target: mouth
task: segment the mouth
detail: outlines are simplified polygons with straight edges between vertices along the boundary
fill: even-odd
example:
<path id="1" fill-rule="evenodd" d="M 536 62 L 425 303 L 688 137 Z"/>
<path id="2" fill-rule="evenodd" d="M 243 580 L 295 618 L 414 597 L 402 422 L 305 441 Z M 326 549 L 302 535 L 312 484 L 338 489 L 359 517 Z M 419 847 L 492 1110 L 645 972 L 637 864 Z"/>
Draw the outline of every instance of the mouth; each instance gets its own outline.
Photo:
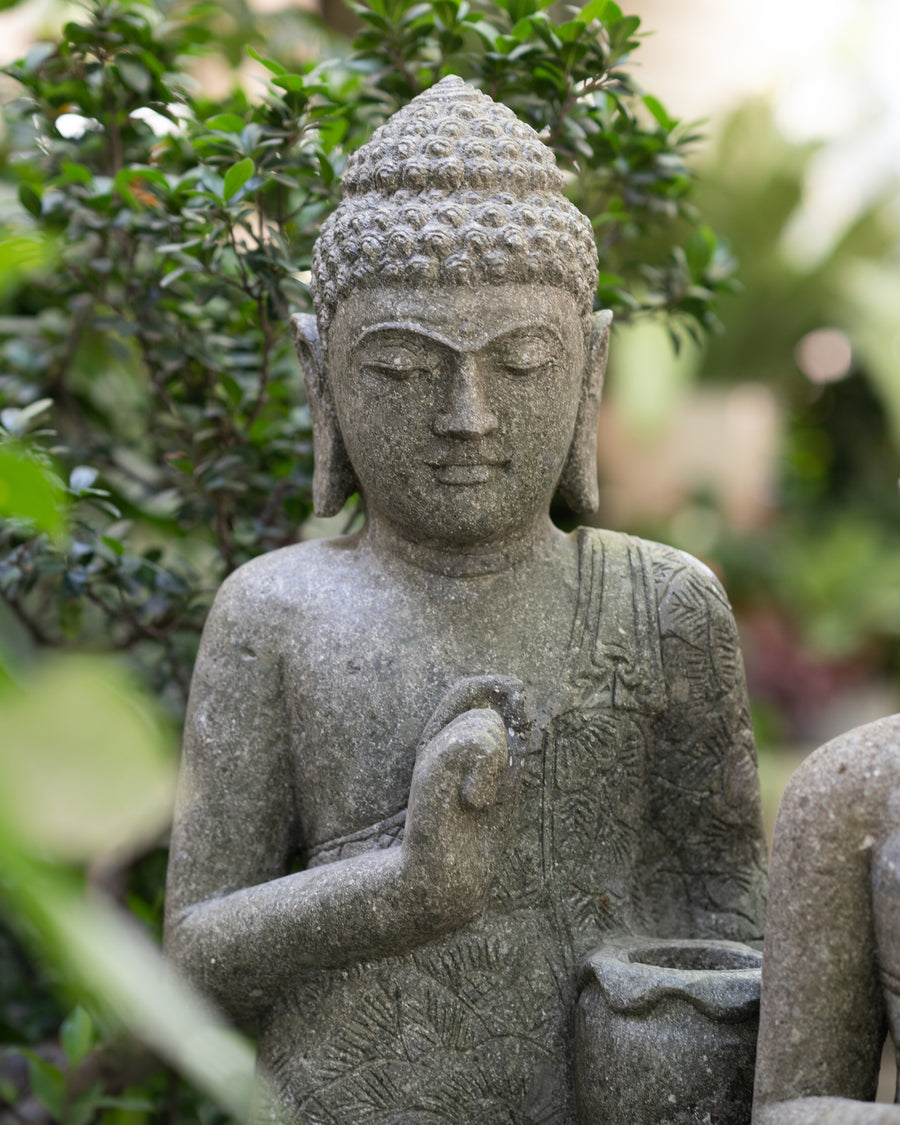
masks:
<path id="1" fill-rule="evenodd" d="M 457 486 L 467 486 L 487 483 L 498 471 L 506 466 L 508 462 L 484 461 L 486 462 L 430 462 L 436 479 L 441 484 Z"/>

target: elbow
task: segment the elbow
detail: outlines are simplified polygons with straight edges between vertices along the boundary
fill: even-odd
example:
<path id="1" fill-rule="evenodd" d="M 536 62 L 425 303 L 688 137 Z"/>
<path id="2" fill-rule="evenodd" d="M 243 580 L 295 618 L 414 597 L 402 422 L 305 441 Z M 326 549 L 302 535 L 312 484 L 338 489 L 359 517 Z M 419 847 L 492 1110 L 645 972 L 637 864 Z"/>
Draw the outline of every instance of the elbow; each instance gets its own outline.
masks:
<path id="1" fill-rule="evenodd" d="M 208 953 L 201 928 L 196 925 L 195 907 L 188 907 L 178 914 L 166 916 L 163 939 L 163 951 L 168 960 L 176 967 L 188 984 L 211 999 L 216 1000 L 213 978 L 217 960 L 214 954 Z"/>
<path id="2" fill-rule="evenodd" d="M 246 1023 L 256 1018 L 266 1005 L 263 999 L 254 995 L 254 990 L 246 987 L 238 966 L 231 966 L 227 951 L 216 937 L 216 928 L 208 925 L 203 915 L 203 904 L 197 904 L 166 918 L 163 941 L 163 953 L 177 969 L 185 983 L 209 1001 L 229 1020 L 236 1023 Z"/>
<path id="3" fill-rule="evenodd" d="M 167 912 L 163 934 L 163 951 L 167 959 L 173 964 L 193 983 L 195 974 L 196 943 L 191 924 L 191 908 L 187 908 L 176 915 L 172 915 Z"/>

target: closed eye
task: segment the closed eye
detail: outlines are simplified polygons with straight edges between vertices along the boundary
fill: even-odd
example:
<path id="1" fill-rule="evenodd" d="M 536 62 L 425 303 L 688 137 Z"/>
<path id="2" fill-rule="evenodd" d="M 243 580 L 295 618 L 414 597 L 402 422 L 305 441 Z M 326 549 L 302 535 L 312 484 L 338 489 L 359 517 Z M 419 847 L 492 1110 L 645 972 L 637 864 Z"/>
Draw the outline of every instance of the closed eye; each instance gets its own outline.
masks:
<path id="1" fill-rule="evenodd" d="M 500 369 L 512 376 L 524 378 L 535 377 L 541 374 L 555 369 L 559 362 L 559 345 L 542 334 L 516 334 L 507 335 L 492 347 L 494 360 Z"/>
<path id="2" fill-rule="evenodd" d="M 407 380 L 432 374 L 430 369 L 419 364 L 404 362 L 368 362 L 361 365 L 361 372 L 366 375 L 396 380 Z"/>
<path id="3" fill-rule="evenodd" d="M 405 381 L 433 374 L 441 362 L 445 349 L 418 334 L 401 329 L 388 328 L 369 333 L 354 350 L 357 369 L 363 376 L 378 380 Z"/>
<path id="4" fill-rule="evenodd" d="M 548 362 L 532 363 L 530 364 L 505 362 L 501 364 L 501 369 L 508 375 L 519 378 L 534 378 L 540 375 L 541 373 L 555 368 L 556 364 L 555 359 Z"/>

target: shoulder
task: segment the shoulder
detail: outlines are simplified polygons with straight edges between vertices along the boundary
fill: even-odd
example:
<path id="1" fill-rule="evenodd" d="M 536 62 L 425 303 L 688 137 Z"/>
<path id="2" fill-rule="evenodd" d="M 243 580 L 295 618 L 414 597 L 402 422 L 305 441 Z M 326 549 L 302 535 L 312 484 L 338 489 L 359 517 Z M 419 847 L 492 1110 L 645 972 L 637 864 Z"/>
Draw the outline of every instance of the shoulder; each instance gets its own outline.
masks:
<path id="1" fill-rule="evenodd" d="M 612 551 L 627 558 L 632 588 L 640 598 L 652 623 L 649 628 L 656 638 L 669 698 L 678 700 L 694 713 L 701 713 L 711 707 L 713 702 L 735 692 L 744 693 L 744 673 L 737 630 L 730 604 L 718 579 L 706 565 L 685 552 L 655 542 L 614 533 L 603 533 Z M 640 592 L 635 589 L 639 582 L 643 588 Z"/>
<path id="2" fill-rule="evenodd" d="M 316 593 L 326 580 L 333 579 L 347 555 L 349 540 L 337 539 L 314 540 L 282 548 L 254 558 L 241 566 L 225 579 L 216 596 L 212 613 L 221 618 L 252 618 L 274 623 L 287 611 L 297 610 Z"/>
<path id="3" fill-rule="evenodd" d="M 703 608 L 707 612 L 723 613 L 730 619 L 732 614 L 731 607 L 721 582 L 707 565 L 688 553 L 669 546 L 645 540 L 640 540 L 651 567 L 660 610 L 670 609 L 676 606 L 688 607 L 692 605 Z"/>
<path id="4" fill-rule="evenodd" d="M 321 599 L 323 587 L 342 583 L 342 571 L 347 570 L 350 542 L 341 538 L 305 542 L 276 550 L 250 560 L 227 577 L 217 592 L 204 629 L 204 646 L 208 649 L 211 643 L 232 646 L 248 645 L 255 649 L 260 642 L 270 651 L 280 647 L 282 636 L 289 635 L 296 637 L 304 619 Z"/>
<path id="5" fill-rule="evenodd" d="M 788 819 L 798 824 L 817 824 L 832 818 L 845 822 L 857 822 L 861 830 L 893 827 L 894 832 L 900 824 L 900 809 L 897 796 L 900 791 L 900 713 L 854 729 L 835 738 L 817 749 L 799 766 L 786 787 L 778 820 Z"/>
<path id="6" fill-rule="evenodd" d="M 650 597 L 654 598 L 661 614 L 661 623 L 672 623 L 669 619 L 684 618 L 694 612 L 700 612 L 705 618 L 711 614 L 732 621 L 732 611 L 721 582 L 707 565 L 684 551 L 656 542 L 615 531 L 582 528 L 588 542 L 603 551 L 608 556 L 619 557 L 622 566 L 630 567 L 633 577 L 640 577 Z"/>

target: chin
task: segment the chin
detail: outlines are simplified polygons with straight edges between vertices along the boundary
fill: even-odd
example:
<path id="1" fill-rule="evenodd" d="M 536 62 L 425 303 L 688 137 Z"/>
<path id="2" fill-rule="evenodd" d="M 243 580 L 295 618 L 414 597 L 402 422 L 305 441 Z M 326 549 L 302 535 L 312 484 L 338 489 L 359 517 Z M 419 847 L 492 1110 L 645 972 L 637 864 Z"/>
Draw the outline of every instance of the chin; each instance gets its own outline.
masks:
<path id="1" fill-rule="evenodd" d="M 448 489 L 440 504 L 413 512 L 407 511 L 397 521 L 409 538 L 436 546 L 445 546 L 449 549 L 477 548 L 519 537 L 527 529 L 533 526 L 541 515 L 549 513 L 549 500 L 538 508 L 525 510 L 518 506 L 505 503 L 499 498 L 487 498 L 480 504 L 470 488 Z"/>

